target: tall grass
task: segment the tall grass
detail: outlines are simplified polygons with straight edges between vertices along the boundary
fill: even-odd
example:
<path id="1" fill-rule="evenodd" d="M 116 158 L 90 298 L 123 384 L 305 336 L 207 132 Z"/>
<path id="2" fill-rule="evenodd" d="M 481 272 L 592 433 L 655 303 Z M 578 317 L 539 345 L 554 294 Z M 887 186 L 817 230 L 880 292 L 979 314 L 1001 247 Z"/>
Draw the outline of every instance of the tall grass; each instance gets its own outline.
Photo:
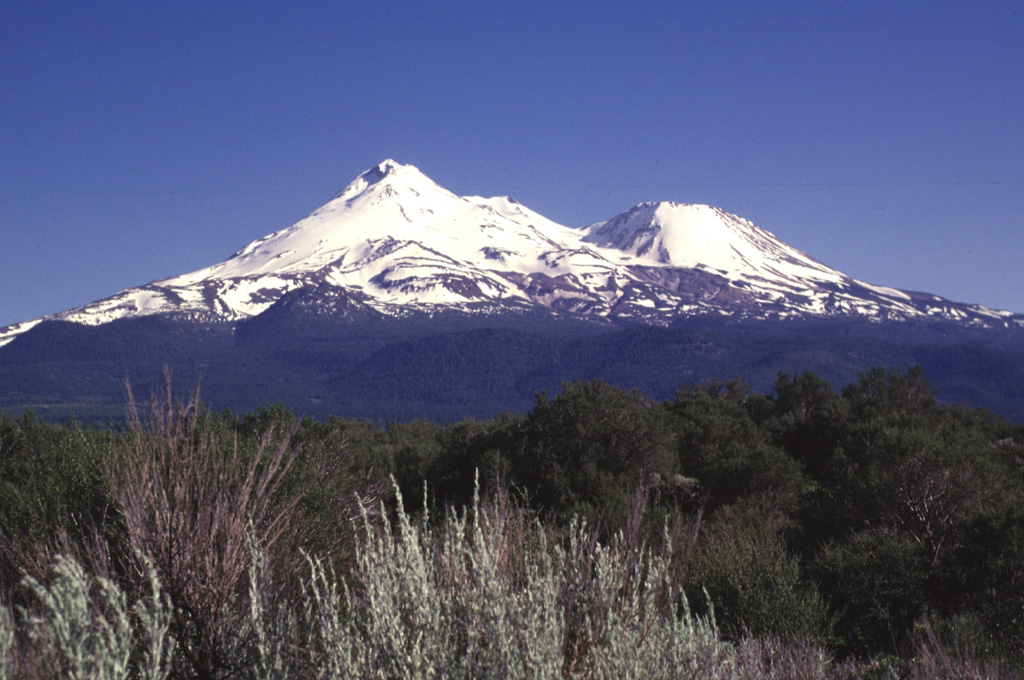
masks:
<path id="1" fill-rule="evenodd" d="M 671 576 L 672 546 L 654 552 L 620 537 L 604 545 L 579 521 L 559 541 L 522 511 L 476 500 L 471 507 L 432 522 L 426 511 L 417 522 L 400 505 L 392 520 L 364 518 L 354 570 L 339 579 L 323 559 L 306 555 L 299 601 L 285 602 L 271 577 L 270 558 L 250 531 L 248 582 L 233 592 L 228 605 L 236 625 L 222 676 L 263 680 L 420 679 L 457 680 L 586 678 L 591 679 L 734 679 L 999 678 L 1017 677 L 1006 668 L 977 665 L 957 649 L 949 650 L 929 628 L 913 661 L 898 667 L 873 664 L 832 664 L 819 646 L 751 638 L 732 644 L 722 640 L 712 615 L 694 616 Z M 103 680 L 201 678 L 182 651 L 171 604 L 148 558 L 140 558 L 150 585 L 135 599 L 110 579 L 90 576 L 73 558 L 59 556 L 46 583 L 28 576 L 22 584 L 36 604 L 13 615 L 0 606 L 0 679 L 28 677 Z"/>

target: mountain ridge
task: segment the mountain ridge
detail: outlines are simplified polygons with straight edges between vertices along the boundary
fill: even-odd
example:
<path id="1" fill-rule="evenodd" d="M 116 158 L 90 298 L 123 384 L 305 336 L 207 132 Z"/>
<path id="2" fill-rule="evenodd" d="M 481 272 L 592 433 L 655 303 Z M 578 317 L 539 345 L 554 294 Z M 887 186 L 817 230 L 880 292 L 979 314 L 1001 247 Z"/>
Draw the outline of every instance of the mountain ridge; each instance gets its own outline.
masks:
<path id="1" fill-rule="evenodd" d="M 344 291 L 349 301 L 385 315 L 400 316 L 410 310 L 428 313 L 443 309 L 496 315 L 525 305 L 545 308 L 556 314 L 620 325 L 644 324 L 665 326 L 690 316 L 710 314 L 749 320 L 848 315 L 878 320 L 934 319 L 983 326 L 1024 326 L 1024 315 L 858 281 L 812 258 L 744 218 L 710 206 L 670 202 L 643 202 L 607 220 L 578 228 L 557 224 L 508 197 L 456 196 L 413 167 L 388 159 L 360 174 L 324 205 L 290 226 L 249 243 L 224 261 L 187 274 L 154 281 L 67 311 L 0 328 L 0 347 L 44 320 L 62 320 L 96 326 L 117 319 L 156 314 L 206 323 L 233 324 L 258 316 L 295 290 Z"/>

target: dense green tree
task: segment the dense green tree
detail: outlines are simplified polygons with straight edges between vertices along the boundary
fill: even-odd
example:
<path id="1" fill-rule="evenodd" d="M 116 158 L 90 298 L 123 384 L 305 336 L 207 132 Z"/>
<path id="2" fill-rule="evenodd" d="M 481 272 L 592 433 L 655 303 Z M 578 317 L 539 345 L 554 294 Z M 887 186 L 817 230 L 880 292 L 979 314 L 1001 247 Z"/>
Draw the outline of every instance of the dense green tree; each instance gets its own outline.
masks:
<path id="1" fill-rule="evenodd" d="M 636 489 L 642 485 L 653 485 L 676 472 L 670 433 L 661 407 L 636 392 L 626 392 L 598 380 L 563 384 L 563 394 L 550 400 L 545 394 L 538 395 L 535 407 L 522 424 L 520 440 L 509 454 L 513 482 L 523 488 L 540 507 L 564 518 L 576 514 L 593 518 L 610 527 L 621 525 L 631 508 Z"/>
<path id="2" fill-rule="evenodd" d="M 940 614 L 948 618 L 971 616 L 980 621 L 990 642 L 1002 650 L 1016 653 L 1019 662 L 1024 662 L 1021 652 L 1024 647 L 1024 502 L 1003 503 L 1009 496 L 993 497 L 991 504 L 970 515 L 959 528 L 959 540 L 947 556 L 933 598 Z"/>
<path id="3" fill-rule="evenodd" d="M 780 373 L 774 387 L 775 392 L 771 410 L 766 412 L 760 421 L 770 435 L 773 442 L 802 464 L 810 475 L 817 476 L 826 468 L 838 445 L 845 418 L 844 404 L 828 383 L 823 381 L 813 373 L 803 372 L 791 377 L 785 373 Z"/>
<path id="4" fill-rule="evenodd" d="M 842 393 L 852 418 L 864 422 L 878 421 L 891 422 L 907 422 L 915 416 L 933 412 L 938 406 L 935 397 L 935 388 L 925 379 L 922 368 L 918 365 L 905 370 L 886 369 L 881 367 L 872 368 L 862 373 L 859 380 L 846 387 Z"/>
<path id="5" fill-rule="evenodd" d="M 867 530 L 856 533 L 845 541 L 827 546 L 818 556 L 813 566 L 822 592 L 827 597 L 836 618 L 834 630 L 836 648 L 843 654 L 860 654 L 897 653 L 912 631 L 913 625 L 925 611 L 928 575 L 928 558 L 923 548 L 904 533 Z"/>
<path id="6" fill-rule="evenodd" d="M 671 417 L 679 465 L 685 475 L 694 478 L 707 495 L 710 509 L 731 503 L 748 496 L 771 498 L 779 511 L 788 513 L 793 509 L 806 484 L 801 465 L 782 449 L 772 445 L 766 433 L 753 418 L 749 409 L 764 410 L 763 400 L 752 398 L 746 386 L 738 382 L 727 383 L 707 383 L 696 387 L 679 390 L 674 399 L 665 405 Z"/>

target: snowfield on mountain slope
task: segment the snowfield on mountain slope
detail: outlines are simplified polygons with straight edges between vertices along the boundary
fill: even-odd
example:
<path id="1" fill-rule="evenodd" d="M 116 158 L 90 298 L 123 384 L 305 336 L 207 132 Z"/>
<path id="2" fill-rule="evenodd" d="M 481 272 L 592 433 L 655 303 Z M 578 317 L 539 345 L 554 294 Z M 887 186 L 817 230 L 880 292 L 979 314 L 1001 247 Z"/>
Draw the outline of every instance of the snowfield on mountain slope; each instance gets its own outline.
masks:
<path id="1" fill-rule="evenodd" d="M 673 203 L 643 203 L 609 220 L 584 227 L 583 241 L 623 252 L 623 262 L 632 258 L 650 264 L 693 268 L 700 267 L 715 271 L 728 278 L 772 275 L 789 280 L 843 281 L 850 278 L 814 260 L 805 254 L 778 240 L 775 236 L 744 219 L 710 206 Z"/>
<path id="2" fill-rule="evenodd" d="M 269 275 L 288 276 L 315 274 L 336 286 L 359 289 L 388 304 L 457 304 L 478 298 L 531 300 L 513 279 L 531 276 L 539 271 L 546 275 L 611 276 L 616 268 L 592 248 L 581 246 L 578 231 L 555 223 L 507 197 L 459 197 L 436 185 L 414 168 L 387 161 L 360 176 L 323 207 L 291 227 L 255 241 L 224 262 L 193 273 L 158 282 L 160 286 L 185 287 L 227 278 L 249 278 Z M 454 278 L 464 282 L 458 286 L 448 285 Z"/>
<path id="3" fill-rule="evenodd" d="M 388 160 L 361 174 L 325 205 L 292 226 L 251 242 L 226 261 L 200 270 L 131 289 L 75 309 L 0 329 L 0 347 L 46 318 L 96 325 L 125 317 L 164 314 L 212 322 L 230 323 L 262 313 L 288 292 L 314 284 L 362 292 L 364 303 L 388 314 L 445 307 L 469 310 L 476 303 L 537 305 L 590 318 L 661 324 L 692 314 L 709 313 L 752 318 L 772 318 L 842 314 L 894 319 L 921 318 L 1024 326 L 1024 316 L 859 282 L 813 259 L 745 219 L 711 206 L 674 203 L 643 203 L 603 222 L 576 229 L 560 225 L 507 197 L 458 196 L 435 184 L 415 167 Z"/>
<path id="4" fill-rule="evenodd" d="M 344 267 L 367 262 L 378 248 L 393 241 L 414 241 L 455 262 L 473 264 L 484 260 L 484 250 L 490 248 L 528 259 L 547 251 L 580 247 L 578 232 L 557 224 L 505 198 L 459 197 L 438 186 L 413 167 L 388 161 L 358 177 L 327 204 L 292 226 L 251 243 L 227 261 L 193 273 L 159 282 L 163 285 L 181 286 L 207 279 L 248 276 L 271 273 L 289 274 L 315 271 L 328 266 Z M 526 273 L 533 268 L 521 264 L 516 270 Z"/>

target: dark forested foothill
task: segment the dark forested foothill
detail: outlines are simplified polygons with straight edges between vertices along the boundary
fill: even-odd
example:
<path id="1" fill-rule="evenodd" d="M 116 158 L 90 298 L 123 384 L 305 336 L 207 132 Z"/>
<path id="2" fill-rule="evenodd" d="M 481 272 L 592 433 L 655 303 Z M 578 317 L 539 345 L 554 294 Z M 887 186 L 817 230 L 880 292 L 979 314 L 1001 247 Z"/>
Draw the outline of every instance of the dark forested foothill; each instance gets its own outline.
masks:
<path id="1" fill-rule="evenodd" d="M 206 411 L 190 400 L 176 406 L 168 394 L 130 424 L 104 427 L 47 424 L 30 415 L 0 419 L 0 600 L 34 611 L 32 583 L 56 583 L 49 567 L 57 555 L 69 556 L 141 599 L 151 567 L 166 593 L 176 651 L 167 677 L 226 678 L 238 670 L 229 621 L 255 606 L 254 559 L 285 601 L 301 602 L 321 565 L 340 579 L 353 579 L 355 599 L 368 593 L 358 580 L 371 526 L 402 536 L 405 513 L 424 527 L 461 526 L 469 542 L 479 541 L 502 515 L 501 576 L 522 584 L 538 568 L 530 556 L 560 547 L 593 557 L 606 548 L 634 556 L 637 579 L 648 568 L 638 554 L 663 558 L 666 592 L 676 593 L 676 616 L 712 617 L 716 633 L 740 658 L 756 649 L 822 650 L 831 660 L 816 677 L 926 677 L 940 667 L 971 677 L 1016 677 L 1024 663 L 1024 427 L 978 409 L 940 403 L 919 367 L 906 370 L 871 370 L 838 391 L 812 373 L 780 374 L 771 393 L 754 393 L 738 380 L 685 386 L 661 403 L 596 380 L 566 383 L 558 394 L 540 393 L 529 412 L 443 425 L 423 420 L 382 425 L 361 421 L 300 419 L 274 405 L 241 416 Z M 601 664 L 597 620 L 568 608 L 561 674 L 589 678 Z M 290 649 L 315 642 L 299 615 Z M 586 557 L 575 562 L 582 582 L 598 578 Z M 23 632 L 12 643 L 22 654 L 33 642 Z M 474 513 L 492 518 L 473 534 Z M 436 586 L 453 575 L 441 568 Z"/>

